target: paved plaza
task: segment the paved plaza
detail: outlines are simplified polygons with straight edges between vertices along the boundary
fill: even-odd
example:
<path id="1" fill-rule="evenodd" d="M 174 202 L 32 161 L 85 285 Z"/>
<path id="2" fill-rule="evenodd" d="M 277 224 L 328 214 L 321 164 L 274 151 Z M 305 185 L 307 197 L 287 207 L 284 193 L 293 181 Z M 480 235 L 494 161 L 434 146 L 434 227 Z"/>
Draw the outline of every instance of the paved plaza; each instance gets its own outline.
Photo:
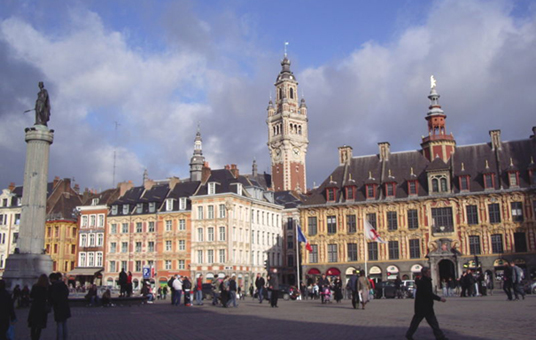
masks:
<path id="1" fill-rule="evenodd" d="M 279 301 L 279 308 L 271 308 L 268 303 L 259 304 L 250 298 L 241 301 L 238 308 L 213 307 L 209 302 L 202 306 L 184 307 L 171 307 L 169 300 L 147 305 L 128 307 L 92 308 L 84 307 L 72 308 L 73 317 L 68 322 L 70 339 L 245 339 L 253 340 L 262 339 L 403 339 L 412 316 L 414 299 L 395 300 L 391 299 L 374 300 L 366 306 L 366 310 L 353 310 L 349 300 L 323 305 L 318 300 L 296 301 Z M 536 339 L 536 295 L 528 295 L 524 301 L 507 301 L 502 291 L 494 296 L 469 298 L 450 297 L 446 303 L 435 302 L 435 309 L 441 327 L 450 339 Z M 17 309 L 17 316 L 19 320 L 16 329 L 16 339 L 30 339 L 26 321 L 28 309 Z M 434 339 L 430 328 L 424 320 L 414 339 Z M 54 339 L 55 324 L 50 313 L 47 329 L 43 331 L 42 339 Z"/>

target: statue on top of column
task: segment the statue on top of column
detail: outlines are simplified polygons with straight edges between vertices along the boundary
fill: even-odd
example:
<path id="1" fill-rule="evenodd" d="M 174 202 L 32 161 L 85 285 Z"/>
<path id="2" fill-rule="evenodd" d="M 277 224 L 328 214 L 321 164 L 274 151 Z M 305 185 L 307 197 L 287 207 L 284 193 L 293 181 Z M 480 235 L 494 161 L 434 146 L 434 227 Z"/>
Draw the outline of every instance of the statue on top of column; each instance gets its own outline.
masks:
<path id="1" fill-rule="evenodd" d="M 35 125 L 42 125 L 47 126 L 47 122 L 49 121 L 50 117 L 50 111 L 51 109 L 49 97 L 47 90 L 44 87 L 44 82 L 39 82 L 40 91 L 39 91 L 35 106 L 35 112 L 36 118 Z"/>

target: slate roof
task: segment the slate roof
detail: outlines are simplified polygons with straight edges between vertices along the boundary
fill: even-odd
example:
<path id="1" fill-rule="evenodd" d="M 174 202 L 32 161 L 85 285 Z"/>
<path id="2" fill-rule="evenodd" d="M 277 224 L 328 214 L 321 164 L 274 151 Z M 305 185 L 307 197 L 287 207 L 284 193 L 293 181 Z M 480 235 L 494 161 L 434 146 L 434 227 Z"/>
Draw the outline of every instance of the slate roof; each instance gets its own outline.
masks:
<path id="1" fill-rule="evenodd" d="M 384 194 L 384 183 L 389 182 L 396 182 L 396 188 L 395 199 L 408 199 L 408 180 L 418 180 L 418 197 L 426 197 L 431 196 L 428 191 L 428 172 L 444 170 L 451 175 L 451 194 L 460 193 L 459 182 L 459 177 L 463 175 L 470 176 L 470 193 L 484 192 L 484 174 L 495 173 L 495 190 L 509 189 L 508 171 L 519 171 L 519 185 L 514 188 L 536 188 L 535 183 L 531 183 L 528 170 L 536 168 L 531 160 L 536 158 L 536 137 L 523 140 L 502 142 L 500 150 L 493 150 L 491 143 L 462 146 L 458 146 L 450 160 L 446 163 L 439 159 L 435 159 L 431 162 L 426 159 L 421 150 L 391 153 L 386 161 L 381 161 L 377 155 L 354 157 L 350 160 L 349 164 L 337 166 L 318 188 L 314 189 L 307 197 L 304 202 L 304 206 L 331 203 L 326 201 L 326 187 L 336 187 L 336 203 L 345 203 L 344 187 L 351 184 L 349 174 L 354 181 L 357 188 L 356 199 L 351 202 L 363 202 L 367 201 L 365 194 L 366 184 L 375 183 L 379 185 L 376 200 L 385 200 Z M 336 184 L 330 184 L 330 177 Z M 391 169 L 391 178 L 387 176 Z M 369 180 L 370 174 L 374 180 Z M 486 160 L 488 165 L 486 169 Z"/>

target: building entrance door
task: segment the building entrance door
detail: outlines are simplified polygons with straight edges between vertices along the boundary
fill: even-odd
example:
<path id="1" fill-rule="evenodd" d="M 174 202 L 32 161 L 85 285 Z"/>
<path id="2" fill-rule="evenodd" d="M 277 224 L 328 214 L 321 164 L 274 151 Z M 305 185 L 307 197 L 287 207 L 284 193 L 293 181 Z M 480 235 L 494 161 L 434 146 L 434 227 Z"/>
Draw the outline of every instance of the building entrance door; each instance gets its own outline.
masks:
<path id="1" fill-rule="evenodd" d="M 445 259 L 443 259 L 438 263 L 439 277 L 439 278 L 442 283 L 445 279 L 447 282 L 450 278 L 455 279 L 456 279 L 455 267 L 453 262 L 449 260 Z"/>

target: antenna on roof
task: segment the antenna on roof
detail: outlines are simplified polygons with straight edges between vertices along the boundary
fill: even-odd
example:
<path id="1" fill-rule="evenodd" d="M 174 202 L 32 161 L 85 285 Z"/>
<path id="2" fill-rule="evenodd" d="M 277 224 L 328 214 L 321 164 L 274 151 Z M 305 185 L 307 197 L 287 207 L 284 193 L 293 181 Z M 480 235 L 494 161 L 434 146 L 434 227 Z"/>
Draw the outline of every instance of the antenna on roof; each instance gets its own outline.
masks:
<path id="1" fill-rule="evenodd" d="M 117 133 L 118 127 L 122 124 L 120 124 L 116 121 L 114 121 L 115 128 L 114 139 L 114 144 L 113 163 L 113 171 L 112 188 L 116 187 L 115 186 L 116 165 L 116 157 L 117 139 Z"/>

